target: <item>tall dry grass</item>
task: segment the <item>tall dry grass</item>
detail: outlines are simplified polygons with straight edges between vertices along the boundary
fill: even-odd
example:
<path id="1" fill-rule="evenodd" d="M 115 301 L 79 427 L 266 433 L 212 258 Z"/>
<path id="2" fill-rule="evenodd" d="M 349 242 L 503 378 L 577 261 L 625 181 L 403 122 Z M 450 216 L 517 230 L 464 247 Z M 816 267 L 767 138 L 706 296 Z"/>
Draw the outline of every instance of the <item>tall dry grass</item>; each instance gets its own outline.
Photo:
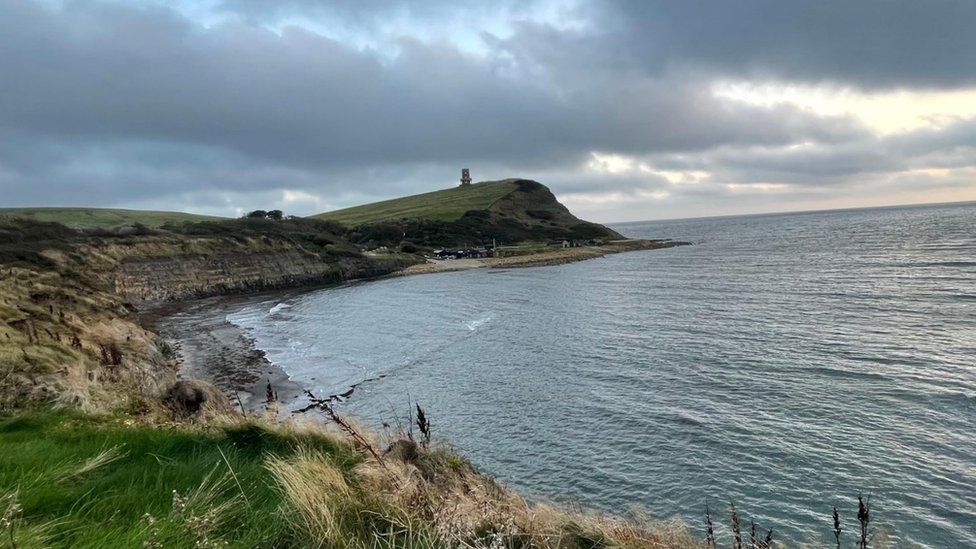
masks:
<path id="1" fill-rule="evenodd" d="M 386 547 L 440 547 L 482 549 L 520 548 L 567 549 L 586 547 L 665 548 L 694 548 L 706 546 L 681 520 L 659 521 L 644 515 L 619 518 L 568 510 L 542 503 L 530 503 L 477 470 L 470 463 L 445 446 L 430 443 L 430 421 L 417 410 L 421 441 L 414 440 L 411 429 L 399 428 L 382 439 L 342 417 L 330 435 L 358 450 L 362 459 L 352 468 L 335 461 L 332 455 L 303 448 L 286 457 L 272 457 L 265 462 L 285 500 L 284 514 L 304 536 L 300 546 L 346 548 Z M 318 401 L 318 406 L 330 419 L 338 415 L 326 401 Z M 283 428 L 314 429 L 318 427 L 289 425 Z"/>
<path id="2" fill-rule="evenodd" d="M 229 416 L 195 424 L 127 425 L 126 420 L 65 414 L 58 416 L 32 416 L 0 422 L 0 519 L 0 547 L 276 547 L 356 549 L 402 547 L 476 549 L 526 548 L 565 549 L 608 547 L 634 548 L 786 547 L 736 508 L 737 534 L 729 511 L 722 527 L 710 524 L 712 511 L 701 527 L 678 520 L 658 520 L 636 511 L 618 518 L 526 500 L 493 480 L 443 444 L 413 440 L 402 428 L 382 437 L 346 419 L 341 426 L 308 421 Z M 887 547 L 886 537 L 875 529 L 865 500 L 865 513 L 838 513 L 837 532 L 842 546 Z"/>

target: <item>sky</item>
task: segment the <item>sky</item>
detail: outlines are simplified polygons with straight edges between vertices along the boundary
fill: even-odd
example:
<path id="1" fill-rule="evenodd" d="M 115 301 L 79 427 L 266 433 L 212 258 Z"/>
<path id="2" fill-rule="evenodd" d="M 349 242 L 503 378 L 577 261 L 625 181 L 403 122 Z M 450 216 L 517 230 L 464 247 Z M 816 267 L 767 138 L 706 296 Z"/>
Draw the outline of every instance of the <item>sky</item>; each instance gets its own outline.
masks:
<path id="1" fill-rule="evenodd" d="M 522 177 L 544 182 L 577 216 L 601 222 L 976 200 L 976 2 L 969 0 L 736 0 L 430 0 L 1 0 L 0 5 L 0 206 L 85 206 L 160 209 L 233 216 L 255 209 L 282 209 L 286 214 L 303 215 L 456 185 L 461 167 L 469 167 L 475 181 Z"/>

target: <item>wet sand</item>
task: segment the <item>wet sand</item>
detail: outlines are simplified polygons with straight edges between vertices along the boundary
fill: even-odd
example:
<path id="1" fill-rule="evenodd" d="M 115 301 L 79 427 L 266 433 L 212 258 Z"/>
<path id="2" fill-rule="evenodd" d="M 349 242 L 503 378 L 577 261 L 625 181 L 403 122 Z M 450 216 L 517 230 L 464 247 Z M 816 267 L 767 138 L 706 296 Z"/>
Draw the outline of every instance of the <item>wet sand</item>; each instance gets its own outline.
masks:
<path id="1" fill-rule="evenodd" d="M 252 301 L 267 299 L 266 295 L 247 298 L 212 298 L 160 308 L 150 312 L 144 322 L 164 339 L 177 354 L 180 367 L 179 377 L 205 380 L 214 384 L 236 404 L 240 403 L 249 412 L 265 408 L 268 382 L 280 401 L 292 402 L 302 397 L 302 388 L 291 380 L 283 369 L 269 361 L 262 350 L 256 348 L 253 341 L 238 327 L 226 320 L 227 313 Z"/>

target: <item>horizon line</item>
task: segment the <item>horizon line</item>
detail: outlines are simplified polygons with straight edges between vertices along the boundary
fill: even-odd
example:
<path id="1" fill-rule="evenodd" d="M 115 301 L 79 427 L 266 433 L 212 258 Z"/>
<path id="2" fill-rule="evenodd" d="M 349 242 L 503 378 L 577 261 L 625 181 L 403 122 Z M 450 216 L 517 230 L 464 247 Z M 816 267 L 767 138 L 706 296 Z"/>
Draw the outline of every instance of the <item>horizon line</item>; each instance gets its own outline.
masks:
<path id="1" fill-rule="evenodd" d="M 805 214 L 850 211 L 880 209 L 889 209 L 913 207 L 925 207 L 946 206 L 970 204 L 976 204 L 976 199 L 969 200 L 942 202 L 923 202 L 885 205 L 832 208 L 791 210 L 732 214 L 723 214 L 688 217 L 661 218 L 623 221 L 604 221 L 599 223 L 617 225 L 655 222 L 678 221 L 686 221 L 724 218 L 770 216 L 778 215 Z"/>
<path id="2" fill-rule="evenodd" d="M 913 207 L 926 207 L 976 204 L 976 199 L 968 200 L 941 202 L 926 202 L 868 206 L 860 206 L 836 208 L 822 208 L 790 210 L 711 215 L 687 217 L 652 218 L 623 221 L 601 221 L 596 223 L 611 225 L 621 225 L 653 222 L 684 221 L 741 217 L 746 217 L 819 213 L 879 209 L 887 209 Z M 5 210 L 58 209 L 80 209 L 113 211 L 131 211 L 186 214 L 227 219 L 235 219 L 235 217 L 200 213 L 184 210 L 168 210 L 138 208 L 121 206 L 115 207 L 72 205 L 44 206 L 36 205 L 32 206 L 0 206 L 0 213 Z M 362 204 L 295 217 L 307 218 L 344 209 L 372 204 L 377 202 L 371 202 Z M 378 201 L 393 200 L 397 198 L 391 198 Z"/>

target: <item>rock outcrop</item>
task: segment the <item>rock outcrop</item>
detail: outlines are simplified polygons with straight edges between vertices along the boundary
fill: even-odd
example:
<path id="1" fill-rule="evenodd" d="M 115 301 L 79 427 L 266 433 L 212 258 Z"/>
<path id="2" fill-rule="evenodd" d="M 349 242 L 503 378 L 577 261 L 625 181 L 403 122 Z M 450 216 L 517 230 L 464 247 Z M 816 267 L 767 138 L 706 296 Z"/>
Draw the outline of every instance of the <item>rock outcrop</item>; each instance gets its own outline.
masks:
<path id="1" fill-rule="evenodd" d="M 180 380 L 175 383 L 165 392 L 162 401 L 174 414 L 181 418 L 187 418 L 201 416 L 228 414 L 234 413 L 234 408 L 230 401 L 221 391 L 211 384 L 200 380 Z"/>
<path id="2" fill-rule="evenodd" d="M 115 291 L 132 302 L 147 302 L 174 301 L 218 295 L 236 294 L 274 289 L 333 283 L 355 279 L 381 276 L 416 263 L 415 259 L 398 256 L 386 258 L 343 258 L 331 261 L 295 249 L 252 253 L 242 252 L 194 256 L 172 256 L 143 259 L 129 259 L 122 261 L 114 274 Z"/>

